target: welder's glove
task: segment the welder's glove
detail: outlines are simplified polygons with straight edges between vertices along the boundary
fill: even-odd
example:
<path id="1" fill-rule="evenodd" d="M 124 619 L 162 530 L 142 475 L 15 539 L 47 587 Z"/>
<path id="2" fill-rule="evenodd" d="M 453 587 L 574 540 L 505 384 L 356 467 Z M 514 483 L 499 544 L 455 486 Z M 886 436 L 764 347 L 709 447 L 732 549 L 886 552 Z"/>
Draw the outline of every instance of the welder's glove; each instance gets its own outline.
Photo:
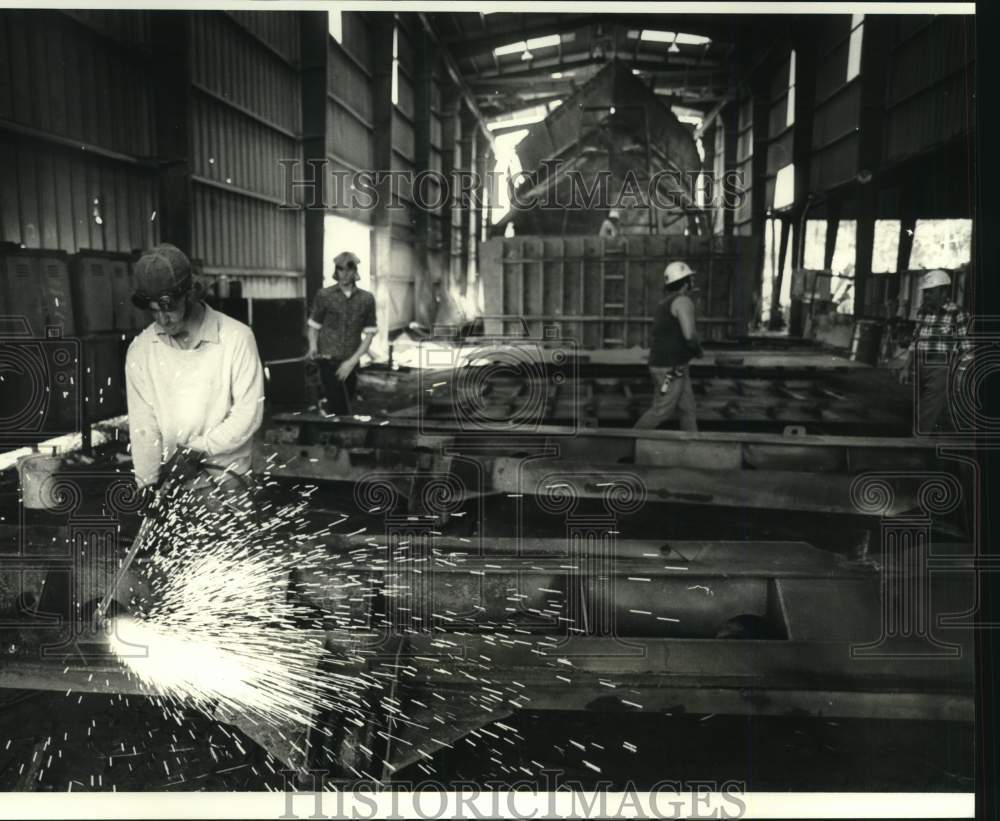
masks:
<path id="1" fill-rule="evenodd" d="M 690 353 L 692 354 L 692 358 L 699 358 L 704 356 L 704 352 L 700 343 L 696 338 L 691 340 L 685 340 Z"/>
<path id="2" fill-rule="evenodd" d="M 204 452 L 184 447 L 179 447 L 161 468 L 157 489 L 167 484 L 183 485 L 197 478 L 203 471 L 203 466 L 207 458 Z"/>

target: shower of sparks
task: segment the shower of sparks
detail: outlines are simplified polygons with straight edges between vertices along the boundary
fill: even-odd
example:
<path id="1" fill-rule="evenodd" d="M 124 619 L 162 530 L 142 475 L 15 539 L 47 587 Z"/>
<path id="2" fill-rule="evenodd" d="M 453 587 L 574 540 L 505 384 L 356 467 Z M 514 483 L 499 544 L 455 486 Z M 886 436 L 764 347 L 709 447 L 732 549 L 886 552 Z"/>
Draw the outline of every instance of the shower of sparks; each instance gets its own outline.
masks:
<path id="1" fill-rule="evenodd" d="M 347 777 L 384 781 L 406 765 L 432 775 L 436 753 L 476 751 L 491 777 L 544 779 L 542 771 L 553 764 L 601 774 L 602 745 L 563 741 L 540 762 L 525 756 L 528 742 L 509 717 L 532 706 L 532 688 L 511 676 L 517 666 L 493 661 L 499 653 L 524 653 L 537 676 L 564 690 L 584 674 L 566 652 L 566 640 L 584 632 L 566 585 L 577 564 L 549 564 L 526 585 L 518 579 L 523 566 L 504 556 L 484 557 L 434 546 L 442 533 L 433 516 L 408 516 L 403 536 L 387 534 L 369 516 L 337 514 L 316 525 L 315 485 L 297 486 L 298 502 L 280 507 L 265 501 L 255 517 L 248 499 L 231 500 L 212 511 L 192 492 L 172 491 L 135 566 L 137 581 L 128 614 L 113 619 L 108 630 L 111 648 L 131 675 L 147 687 L 172 731 L 169 756 L 163 754 L 162 730 L 151 727 L 142 746 L 115 744 L 103 774 L 71 773 L 60 789 L 110 789 L 148 763 L 160 773 L 158 787 L 192 789 L 210 775 L 266 784 L 287 766 L 339 768 Z M 278 737 L 261 769 L 246 763 L 246 743 L 231 725 L 257 740 Z M 642 704 L 617 695 L 613 676 L 596 682 L 629 710 L 642 710 Z M 40 750 L 26 773 L 43 780 L 51 750 Z M 473 590 L 495 588 L 500 578 L 510 581 L 497 600 L 477 601 Z M 192 729 L 206 719 L 217 722 L 207 744 Z M 677 622 L 648 610 L 631 609 L 632 615 Z M 557 626 L 561 634 L 530 629 L 533 621 Z M 195 749 L 212 759 L 199 775 L 196 761 Z M 648 589 L 647 577 L 633 577 L 628 583 Z M 621 739 L 615 745 L 634 754 L 637 746 Z M 438 601 L 434 590 L 452 590 Z"/>
<path id="2" fill-rule="evenodd" d="M 308 566 L 327 556 L 321 545 L 297 532 L 303 505 L 277 510 L 265 521 L 255 521 L 246 498 L 210 511 L 189 493 L 175 493 L 169 500 L 166 517 L 150 531 L 149 540 L 156 550 L 144 567 L 147 592 L 134 612 L 111 622 L 110 647 L 136 677 L 173 703 L 194 706 L 213 717 L 269 725 L 282 734 L 307 727 L 320 709 L 333 709 L 365 717 L 357 695 L 367 684 L 361 676 L 330 671 L 322 627 L 291 594 L 288 577 L 292 567 Z"/>

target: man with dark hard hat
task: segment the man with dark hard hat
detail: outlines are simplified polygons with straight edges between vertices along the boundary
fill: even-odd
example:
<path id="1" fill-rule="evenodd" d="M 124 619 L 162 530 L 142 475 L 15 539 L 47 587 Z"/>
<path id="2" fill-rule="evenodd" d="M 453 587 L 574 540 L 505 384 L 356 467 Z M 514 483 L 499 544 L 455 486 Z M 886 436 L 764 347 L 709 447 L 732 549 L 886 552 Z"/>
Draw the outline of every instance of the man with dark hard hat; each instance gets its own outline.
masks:
<path id="1" fill-rule="evenodd" d="M 248 486 L 251 467 L 251 441 L 263 418 L 264 378 L 254 334 L 249 327 L 209 307 L 199 297 L 193 282 L 190 261 L 175 245 L 161 244 L 142 256 L 134 266 L 135 291 L 133 304 L 148 312 L 154 321 L 133 340 L 126 356 L 126 381 L 130 438 L 136 480 L 140 488 L 156 486 L 169 472 L 197 487 L 218 487 L 228 491 Z"/>
<path id="2" fill-rule="evenodd" d="M 356 287 L 360 257 L 350 252 L 342 252 L 334 258 L 334 285 L 321 289 L 315 296 L 308 321 L 308 356 L 318 361 L 327 412 L 342 415 L 350 413 L 350 404 L 355 394 L 357 367 L 362 357 L 368 350 L 377 331 L 375 298 L 371 293 Z"/>
<path id="3" fill-rule="evenodd" d="M 643 414 L 635 425 L 636 429 L 654 429 L 677 412 L 681 429 L 688 432 L 697 432 L 696 409 L 688 362 L 702 353 L 696 330 L 695 306 L 690 294 L 693 289 L 692 277 L 695 273 L 685 261 L 674 261 L 667 265 L 664 272 L 665 297 L 656 307 L 653 318 L 649 363 L 650 372 L 653 380 L 654 395 L 652 407 Z"/>
<path id="4" fill-rule="evenodd" d="M 951 299 L 952 280 L 947 271 L 936 269 L 925 274 L 919 285 L 922 299 L 916 326 L 900 376 L 902 382 L 912 381 L 915 370 L 919 369 L 919 395 L 915 398 L 919 433 L 951 430 L 952 423 L 948 405 L 948 392 L 952 369 L 956 359 L 971 350 L 972 345 L 967 336 L 970 319 Z"/>

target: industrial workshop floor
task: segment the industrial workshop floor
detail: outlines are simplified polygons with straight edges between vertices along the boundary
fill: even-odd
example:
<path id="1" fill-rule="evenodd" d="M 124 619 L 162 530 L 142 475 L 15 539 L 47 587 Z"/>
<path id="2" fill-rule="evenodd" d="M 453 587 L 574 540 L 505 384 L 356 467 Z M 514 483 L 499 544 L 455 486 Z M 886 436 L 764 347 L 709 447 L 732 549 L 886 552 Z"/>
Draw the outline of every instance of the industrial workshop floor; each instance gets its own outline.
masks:
<path id="1" fill-rule="evenodd" d="M 661 781 L 694 782 L 708 780 L 745 782 L 747 790 L 768 791 L 964 791 L 972 788 L 972 725 L 936 722 L 742 717 L 550 713 L 522 712 L 504 720 L 524 737 L 503 765 L 510 768 L 534 760 L 587 787 L 604 778 L 621 786 L 630 781 L 638 790 Z M 168 718 L 148 699 L 118 696 L 6 691 L 0 707 L 0 790 L 79 791 L 190 790 L 276 790 L 282 787 L 281 767 L 238 731 L 214 723 L 197 712 L 188 712 L 182 725 Z M 512 780 L 475 744 L 459 744 L 435 758 L 433 766 L 442 782 Z M 567 762 L 565 751 L 571 740 L 589 747 L 603 766 L 601 775 Z M 428 775 L 414 768 L 397 774 L 397 780 L 424 781 Z M 625 741 L 637 746 L 634 754 L 620 750 Z"/>

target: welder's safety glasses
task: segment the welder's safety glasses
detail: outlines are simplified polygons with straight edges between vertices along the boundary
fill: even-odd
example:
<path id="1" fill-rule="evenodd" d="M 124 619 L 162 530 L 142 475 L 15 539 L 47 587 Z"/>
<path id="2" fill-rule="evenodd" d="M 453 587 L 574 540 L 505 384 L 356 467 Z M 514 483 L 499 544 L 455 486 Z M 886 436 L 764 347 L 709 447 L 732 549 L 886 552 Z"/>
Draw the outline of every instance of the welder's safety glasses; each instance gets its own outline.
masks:
<path id="1" fill-rule="evenodd" d="M 349 260 L 345 265 L 335 265 L 335 270 L 357 270 L 357 264 Z"/>
<path id="2" fill-rule="evenodd" d="M 149 296 L 140 293 L 132 294 L 132 302 L 138 309 L 149 311 L 173 312 L 181 309 L 186 295 L 189 289 L 185 287 L 171 292 L 167 292 L 156 296 Z"/>

